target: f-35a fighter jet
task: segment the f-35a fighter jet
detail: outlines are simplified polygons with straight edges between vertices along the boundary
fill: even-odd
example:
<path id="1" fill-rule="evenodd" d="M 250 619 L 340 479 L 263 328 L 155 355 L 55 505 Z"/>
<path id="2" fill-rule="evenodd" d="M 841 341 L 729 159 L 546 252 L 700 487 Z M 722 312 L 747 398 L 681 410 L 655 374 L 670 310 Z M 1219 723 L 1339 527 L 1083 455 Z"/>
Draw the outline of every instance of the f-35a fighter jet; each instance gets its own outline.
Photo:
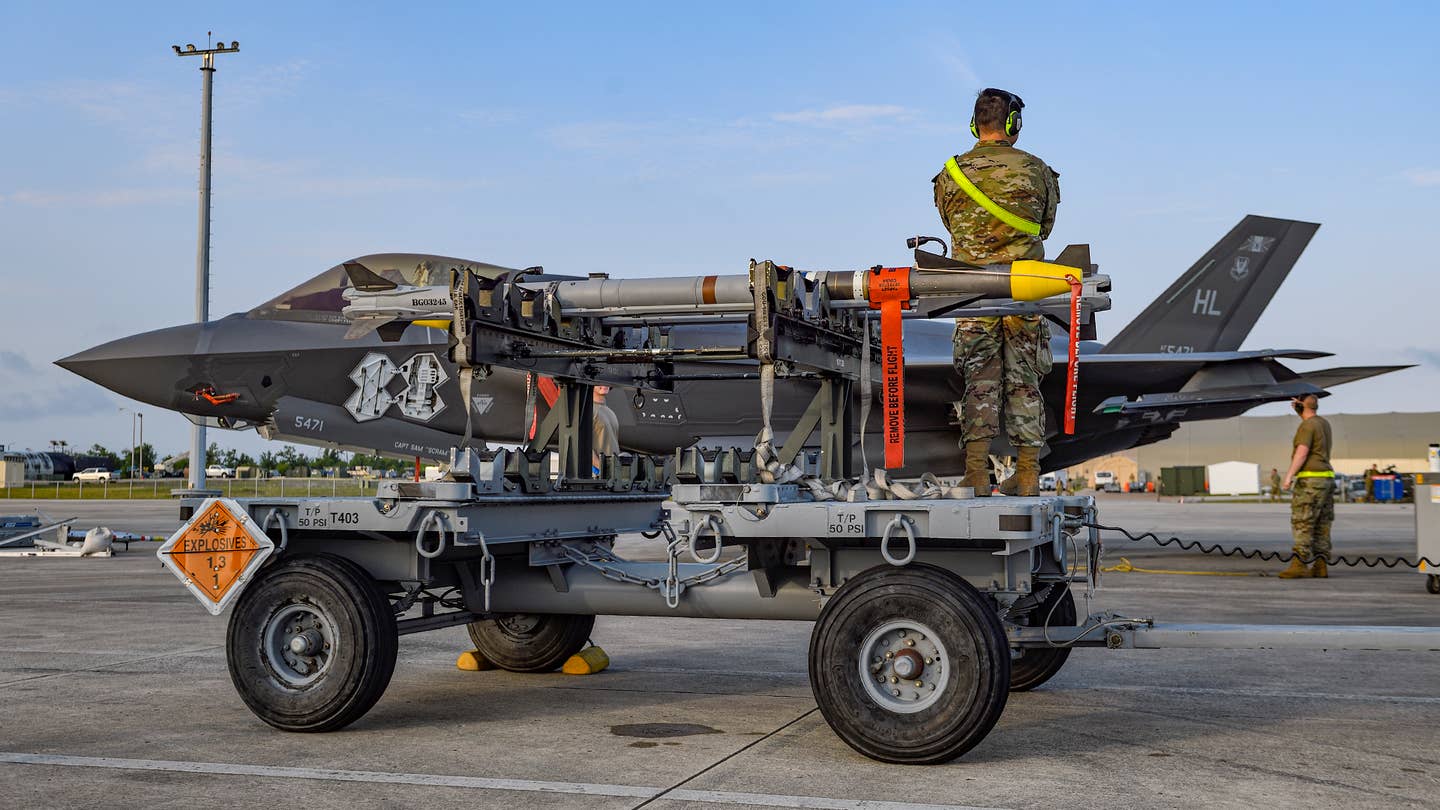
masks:
<path id="1" fill-rule="evenodd" d="M 59 365 L 123 395 L 221 428 L 258 430 L 266 438 L 409 457 L 443 458 L 462 440 L 467 420 L 456 371 L 447 357 L 447 331 L 448 315 L 445 300 L 417 300 L 423 286 L 447 284 L 452 267 L 487 277 L 520 271 L 479 262 L 422 254 L 377 254 L 341 264 L 250 310 L 209 323 L 183 325 L 122 338 L 57 361 Z M 1328 357 L 1326 352 L 1289 349 L 1240 351 L 1241 344 L 1318 228 L 1316 224 L 1248 215 L 1108 344 L 1081 342 L 1077 430 L 1070 436 L 1059 431 L 1067 370 L 1064 333 L 1054 338 L 1055 367 L 1044 383 L 1050 439 L 1041 464 L 1047 471 L 1167 438 L 1185 421 L 1232 417 L 1262 403 L 1278 401 L 1404 368 L 1400 366 L 1341 367 L 1298 374 L 1280 361 Z M 622 447 L 660 454 L 695 443 L 725 445 L 752 440 L 760 428 L 760 403 L 743 367 L 723 372 L 710 363 L 688 375 L 679 363 L 674 393 L 635 395 L 620 390 L 608 400 L 619 418 Z M 919 320 L 905 323 L 907 472 L 961 473 L 963 465 L 954 405 L 963 392 L 951 363 L 951 330 L 942 322 Z M 518 443 L 529 436 L 554 395 L 553 382 L 524 372 L 498 369 L 470 392 L 475 440 Z M 382 310 L 353 323 L 341 312 L 354 297 L 352 290 L 384 293 L 400 312 L 435 306 L 430 320 L 389 321 Z M 676 346 L 743 345 L 745 324 L 741 322 L 674 327 Z M 776 391 L 776 423 L 796 420 L 815 393 L 798 381 Z M 878 424 L 866 438 L 869 458 L 880 458 Z"/>

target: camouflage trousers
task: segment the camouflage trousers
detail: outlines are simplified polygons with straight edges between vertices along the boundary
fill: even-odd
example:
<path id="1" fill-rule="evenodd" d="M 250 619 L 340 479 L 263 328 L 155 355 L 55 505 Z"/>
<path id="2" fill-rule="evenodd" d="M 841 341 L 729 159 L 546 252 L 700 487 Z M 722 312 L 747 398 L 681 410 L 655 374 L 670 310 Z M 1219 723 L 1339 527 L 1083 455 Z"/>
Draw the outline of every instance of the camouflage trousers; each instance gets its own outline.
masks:
<path id="1" fill-rule="evenodd" d="M 1304 559 L 1328 557 L 1331 552 L 1331 526 L 1334 520 L 1334 480 L 1329 478 L 1297 478 L 1294 483 L 1291 505 L 1292 532 L 1295 552 Z"/>
<path id="2" fill-rule="evenodd" d="M 961 377 L 964 388 L 963 399 L 955 403 L 964 442 L 992 439 L 998 435 L 1002 410 L 1009 441 L 1015 446 L 1043 446 L 1045 439 L 1045 416 L 1040 386 L 1043 377 L 1054 365 L 1049 343 L 1049 329 L 1042 317 L 1029 315 L 957 319 L 954 337 L 954 364 Z"/>

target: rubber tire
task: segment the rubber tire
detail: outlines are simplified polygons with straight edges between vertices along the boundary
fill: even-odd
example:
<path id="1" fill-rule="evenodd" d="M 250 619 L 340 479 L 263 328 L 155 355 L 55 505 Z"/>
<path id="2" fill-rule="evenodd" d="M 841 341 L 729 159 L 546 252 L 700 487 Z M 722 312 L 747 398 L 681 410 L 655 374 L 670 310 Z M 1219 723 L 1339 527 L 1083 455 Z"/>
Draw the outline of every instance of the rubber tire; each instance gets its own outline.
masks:
<path id="1" fill-rule="evenodd" d="M 565 661 L 585 647 L 591 635 L 595 619 L 594 615 L 551 614 L 532 614 L 540 623 L 528 632 L 516 632 L 504 623 L 503 617 L 472 622 L 467 627 L 472 641 L 482 656 L 504 670 L 522 673 L 538 673 L 554 671 L 563 665 Z"/>
<path id="2" fill-rule="evenodd" d="M 265 569 L 236 601 L 227 629 L 227 660 L 232 682 L 243 701 L 259 719 L 280 730 L 294 732 L 329 732 L 343 727 L 366 715 L 385 691 L 393 673 L 398 651 L 398 633 L 390 602 L 360 566 L 334 555 L 291 556 Z M 270 669 L 262 650 L 265 625 L 275 609 L 303 595 L 327 613 L 336 626 L 337 651 L 319 680 L 300 688 L 284 683 Z"/>
<path id="3" fill-rule="evenodd" d="M 994 606 L 966 581 L 942 569 L 920 563 L 898 568 L 887 565 L 868 569 L 846 583 L 828 600 L 813 630 L 809 650 L 809 678 L 819 710 L 836 734 L 856 751 L 878 761 L 900 764 L 937 764 L 960 757 L 984 739 L 999 718 L 1007 702 L 1011 653 Z M 946 695 L 935 704 L 914 714 L 900 714 L 881 707 L 870 697 L 857 669 L 859 649 L 869 631 L 887 622 L 906 618 L 927 625 L 941 638 L 953 662 L 962 651 L 974 665 L 973 678 L 960 678 L 961 672 L 952 672 Z"/>
<path id="4" fill-rule="evenodd" d="M 1426 588 L 1429 594 L 1440 594 L 1440 575 L 1431 574 L 1427 576 Z"/>
<path id="5" fill-rule="evenodd" d="M 1009 688 L 1011 692 L 1029 691 L 1043 684 L 1060 671 L 1072 651 L 1072 647 L 1031 647 L 1022 649 L 1019 655 L 1012 656 L 1010 684 Z M 1041 605 L 1029 613 L 1027 618 L 1034 623 L 1025 626 L 1040 626 L 1049 615 L 1049 627 L 1074 627 L 1077 622 L 1076 607 L 1071 590 L 1067 586 L 1058 597 L 1051 596 Z M 1054 613 L 1049 613 L 1053 605 Z M 1058 598 L 1058 605 L 1053 601 Z"/>

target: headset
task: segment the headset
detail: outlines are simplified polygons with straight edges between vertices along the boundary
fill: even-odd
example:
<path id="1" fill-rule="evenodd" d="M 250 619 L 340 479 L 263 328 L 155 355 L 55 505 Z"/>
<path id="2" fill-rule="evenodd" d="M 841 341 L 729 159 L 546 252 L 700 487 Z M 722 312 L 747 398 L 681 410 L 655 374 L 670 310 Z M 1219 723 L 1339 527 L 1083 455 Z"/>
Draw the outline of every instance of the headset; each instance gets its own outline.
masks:
<path id="1" fill-rule="evenodd" d="M 1008 138 L 1019 134 L 1023 125 L 1022 115 L 1021 111 L 1025 105 L 1022 99 L 1014 93 L 996 88 L 986 88 L 979 93 L 980 97 L 990 96 L 999 97 L 1007 102 L 1008 111 L 1005 121 L 1004 133 Z M 970 132 L 976 139 L 980 137 L 978 126 L 973 114 L 970 123 Z"/>

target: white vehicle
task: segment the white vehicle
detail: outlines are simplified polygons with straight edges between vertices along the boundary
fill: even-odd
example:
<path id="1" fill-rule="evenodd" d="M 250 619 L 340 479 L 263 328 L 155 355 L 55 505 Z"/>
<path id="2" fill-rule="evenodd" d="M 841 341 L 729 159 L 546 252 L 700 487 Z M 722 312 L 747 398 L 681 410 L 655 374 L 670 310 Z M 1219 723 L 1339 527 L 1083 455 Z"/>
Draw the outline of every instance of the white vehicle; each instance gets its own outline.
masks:
<path id="1" fill-rule="evenodd" d="M 205 473 L 207 477 L 214 478 L 235 478 L 235 469 L 219 465 L 211 465 L 206 468 Z"/>
<path id="2" fill-rule="evenodd" d="M 1116 475 L 1112 472 L 1106 471 L 1097 471 L 1094 475 L 1094 486 L 1097 491 L 1120 492 L 1120 487 Z"/>
<path id="3" fill-rule="evenodd" d="M 112 472 L 102 467 L 91 467 L 74 473 L 73 480 L 84 482 L 107 482 L 112 480 L 113 476 Z"/>
<path id="4" fill-rule="evenodd" d="M 1057 487 L 1057 474 L 1052 471 L 1041 475 L 1038 481 L 1040 491 L 1055 491 Z"/>

